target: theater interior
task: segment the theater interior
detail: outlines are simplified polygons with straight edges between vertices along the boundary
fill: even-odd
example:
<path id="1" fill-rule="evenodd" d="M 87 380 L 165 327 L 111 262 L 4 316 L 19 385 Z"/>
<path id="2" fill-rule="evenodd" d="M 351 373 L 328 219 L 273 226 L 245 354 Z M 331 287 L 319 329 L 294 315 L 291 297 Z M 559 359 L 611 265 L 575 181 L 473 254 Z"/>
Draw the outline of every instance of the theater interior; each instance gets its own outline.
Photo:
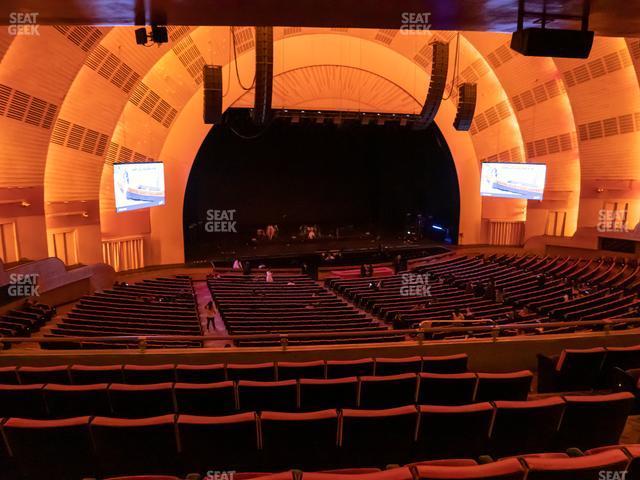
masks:
<path id="1" fill-rule="evenodd" d="M 640 2 L 607 0 L 6 0 L 0 3 L 0 478 L 10 480 L 621 480 L 640 479 Z"/>

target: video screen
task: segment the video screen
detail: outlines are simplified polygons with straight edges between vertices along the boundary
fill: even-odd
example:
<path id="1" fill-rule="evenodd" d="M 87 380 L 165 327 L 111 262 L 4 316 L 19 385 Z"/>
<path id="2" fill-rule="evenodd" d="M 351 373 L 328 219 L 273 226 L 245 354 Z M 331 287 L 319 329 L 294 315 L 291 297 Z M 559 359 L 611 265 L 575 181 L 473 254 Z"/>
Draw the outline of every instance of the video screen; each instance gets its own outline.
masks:
<path id="1" fill-rule="evenodd" d="M 128 163 L 114 164 L 114 183 L 116 212 L 122 212 L 157 206 L 164 205 L 165 201 L 164 170 L 164 165 L 160 162 L 150 162 L 146 163 Z"/>
<path id="2" fill-rule="evenodd" d="M 524 199 L 538 200 L 542 200 L 544 191 L 546 171 L 546 165 L 542 164 L 512 163 L 492 163 L 488 162 L 482 164 L 481 181 L 481 196 Z"/>

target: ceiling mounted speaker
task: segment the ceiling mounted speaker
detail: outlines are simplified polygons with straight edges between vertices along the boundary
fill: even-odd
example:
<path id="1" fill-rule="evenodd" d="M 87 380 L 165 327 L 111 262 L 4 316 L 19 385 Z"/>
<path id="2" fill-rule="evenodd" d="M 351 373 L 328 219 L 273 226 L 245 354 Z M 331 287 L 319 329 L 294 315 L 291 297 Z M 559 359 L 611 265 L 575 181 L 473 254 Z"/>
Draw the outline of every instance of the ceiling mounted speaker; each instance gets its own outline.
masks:
<path id="1" fill-rule="evenodd" d="M 253 121 L 258 125 L 263 125 L 267 123 L 271 116 L 273 76 L 273 27 L 255 27 L 256 41 L 255 100 L 253 114 Z"/>
<path id="2" fill-rule="evenodd" d="M 432 123 L 439 109 L 445 89 L 448 72 L 449 56 L 449 43 L 435 42 L 432 45 L 432 67 L 429 87 L 425 102 L 422 109 L 419 122 L 415 124 L 417 128 L 425 128 Z"/>
<path id="3" fill-rule="evenodd" d="M 456 130 L 463 131 L 467 131 L 470 129 L 475 111 L 477 95 L 477 85 L 472 83 L 464 83 L 459 86 L 458 104 L 456 116 L 453 124 Z"/>
<path id="4" fill-rule="evenodd" d="M 203 116 L 205 124 L 214 124 L 219 122 L 222 116 L 222 67 L 218 65 L 203 65 L 203 84 L 204 88 L 203 93 Z"/>

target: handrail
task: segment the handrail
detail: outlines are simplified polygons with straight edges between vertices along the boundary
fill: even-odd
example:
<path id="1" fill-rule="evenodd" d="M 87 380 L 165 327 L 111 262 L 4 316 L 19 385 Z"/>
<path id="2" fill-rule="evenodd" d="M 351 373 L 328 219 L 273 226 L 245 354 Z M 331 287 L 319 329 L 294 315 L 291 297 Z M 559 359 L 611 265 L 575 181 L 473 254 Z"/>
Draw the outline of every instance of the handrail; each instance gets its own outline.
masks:
<path id="1" fill-rule="evenodd" d="M 515 330 L 526 331 L 542 328 L 587 327 L 603 326 L 606 332 L 616 325 L 629 324 L 640 324 L 640 317 L 631 318 L 562 322 L 532 323 L 522 324 L 516 323 L 500 324 L 490 320 L 462 320 L 455 323 L 466 323 L 491 322 L 490 325 L 475 325 L 448 327 L 434 327 L 411 329 L 360 331 L 321 332 L 281 333 L 214 336 L 194 335 L 125 335 L 103 336 L 35 337 L 0 337 L 0 345 L 4 343 L 104 343 L 124 341 L 143 343 L 150 341 L 217 341 L 278 340 L 285 345 L 288 340 L 299 338 L 312 339 L 316 338 L 365 337 L 384 337 L 392 335 L 415 335 L 418 341 L 424 341 L 426 333 L 490 332 L 497 338 L 501 332 L 507 330 Z M 431 323 L 452 323 L 449 321 L 435 320 Z"/>

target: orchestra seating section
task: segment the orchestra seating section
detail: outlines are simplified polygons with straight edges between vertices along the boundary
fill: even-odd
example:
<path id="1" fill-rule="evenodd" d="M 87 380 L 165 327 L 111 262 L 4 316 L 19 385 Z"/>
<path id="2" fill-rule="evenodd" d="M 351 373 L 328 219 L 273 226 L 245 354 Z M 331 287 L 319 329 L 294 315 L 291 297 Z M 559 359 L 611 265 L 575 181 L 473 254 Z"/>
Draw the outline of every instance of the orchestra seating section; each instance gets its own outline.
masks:
<path id="1" fill-rule="evenodd" d="M 252 275 L 230 274 L 217 276 L 207 279 L 209 288 L 229 334 L 235 335 L 256 334 L 308 334 L 329 332 L 346 333 L 329 338 L 320 338 L 292 337 L 287 340 L 289 345 L 385 342 L 403 340 L 404 336 L 395 334 L 372 336 L 350 336 L 348 332 L 377 332 L 389 330 L 388 326 L 374 319 L 369 315 L 358 310 L 306 275 L 275 274 L 272 282 L 265 282 L 265 273 Z M 278 338 L 271 340 L 240 340 L 235 342 L 239 346 L 265 346 L 281 344 Z"/>
<path id="2" fill-rule="evenodd" d="M 151 279 L 130 285 L 124 284 L 115 285 L 113 289 L 98 292 L 80 299 L 73 308 L 45 337 L 80 337 L 157 335 L 198 336 L 202 334 L 196 301 L 191 278 L 187 276 Z M 98 342 L 43 342 L 43 348 L 129 348 L 138 346 L 138 342 L 123 340 L 106 344 Z M 146 343 L 147 347 L 193 347 L 202 346 L 200 341 L 174 340 L 157 340 L 149 339 Z"/>
<path id="3" fill-rule="evenodd" d="M 326 285 L 358 306 L 399 328 L 412 328 L 425 321 L 431 321 L 431 327 L 457 326 L 451 316 L 457 310 L 465 316 L 465 325 L 479 326 L 501 324 L 534 325 L 538 327 L 522 330 L 516 328 L 502 330 L 502 335 L 554 333 L 568 333 L 593 330 L 595 327 L 545 327 L 545 323 L 636 317 L 640 306 L 637 296 L 640 290 L 640 264 L 635 260 L 620 261 L 606 258 L 582 258 L 521 255 L 482 256 L 452 255 L 424 261 L 410 271 L 391 276 L 356 279 L 327 279 Z M 490 336 L 493 332 L 436 332 L 428 335 L 433 339 L 473 336 Z M 623 323 L 611 328 L 628 328 Z M 409 289 L 413 285 L 429 287 Z"/>
<path id="4" fill-rule="evenodd" d="M 43 304 L 37 304 L 29 302 L 24 302 L 26 303 L 19 307 L 0 315 L 0 341 L 2 337 L 30 337 L 32 333 L 36 332 L 52 318 L 55 314 L 55 309 Z M 11 348 L 11 343 L 7 342 L 2 344 L 4 349 Z"/>

